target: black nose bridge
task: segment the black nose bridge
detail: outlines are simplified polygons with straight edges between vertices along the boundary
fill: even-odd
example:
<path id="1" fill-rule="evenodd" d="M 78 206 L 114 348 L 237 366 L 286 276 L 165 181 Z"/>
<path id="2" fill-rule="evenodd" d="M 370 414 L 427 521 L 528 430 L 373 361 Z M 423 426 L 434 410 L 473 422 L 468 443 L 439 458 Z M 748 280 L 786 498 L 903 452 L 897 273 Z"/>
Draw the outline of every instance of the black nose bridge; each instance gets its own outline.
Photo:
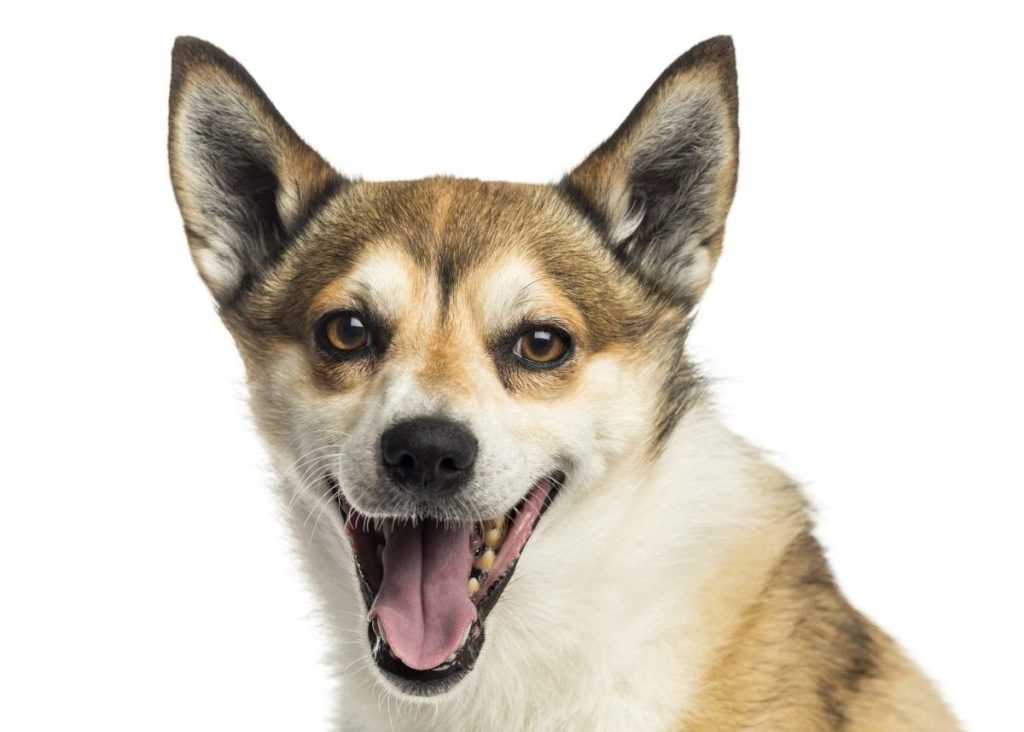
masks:
<path id="1" fill-rule="evenodd" d="M 387 429 L 381 436 L 381 457 L 385 472 L 398 484 L 424 497 L 440 496 L 455 491 L 469 480 L 477 456 L 478 442 L 469 429 L 455 421 L 444 417 L 419 417 L 400 422 Z"/>

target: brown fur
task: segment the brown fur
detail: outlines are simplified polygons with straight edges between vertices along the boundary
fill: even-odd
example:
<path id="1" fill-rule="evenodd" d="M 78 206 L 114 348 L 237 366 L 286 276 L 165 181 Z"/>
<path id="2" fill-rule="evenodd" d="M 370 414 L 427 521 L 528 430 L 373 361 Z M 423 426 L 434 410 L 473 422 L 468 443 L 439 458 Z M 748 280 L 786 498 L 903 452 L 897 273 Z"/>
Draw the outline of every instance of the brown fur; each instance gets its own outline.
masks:
<path id="1" fill-rule="evenodd" d="M 839 592 L 827 567 L 820 545 L 804 528 L 788 545 L 768 574 L 762 588 L 747 600 L 720 648 L 690 713 L 680 724 L 680 732 L 729 732 L 747 730 L 787 732 L 818 732 L 826 730 L 858 732 L 927 730 L 931 732 L 951 732 L 959 727 L 924 677 L 908 662 L 896 643 L 853 608 Z M 751 566 L 750 557 L 742 557 L 743 566 Z"/>
<path id="2" fill-rule="evenodd" d="M 170 150 L 173 184 L 196 262 L 212 244 L 209 206 L 198 193 L 182 135 L 183 99 L 227 87 L 250 113 L 252 139 L 266 145 L 260 189 L 266 220 L 256 220 L 256 243 L 245 278 L 229 288 L 208 280 L 245 361 L 264 433 L 288 439 L 270 373 L 285 358 L 302 373 L 290 386 L 324 398 L 375 392 L 383 358 L 333 363 L 317 353 L 311 332 L 323 314 L 346 308 L 372 311 L 388 334 L 387 359 L 415 365 L 415 379 L 433 391 L 468 401 L 487 390 L 504 398 L 553 401 L 579 390 L 587 367 L 604 355 L 652 373 L 661 387 L 647 442 L 653 459 L 702 388 L 683 351 L 691 314 L 722 248 L 725 219 L 735 189 L 738 138 L 734 57 L 729 39 L 706 41 L 668 68 L 616 132 L 557 187 L 438 178 L 396 184 L 344 180 L 299 139 L 241 66 L 210 45 L 190 38 L 177 43 L 171 91 Z M 749 537 L 733 554 L 730 571 L 707 580 L 700 631 L 718 644 L 679 728 L 685 732 L 784 731 L 955 730 L 957 722 L 895 644 L 847 603 L 837 588 L 805 520 L 796 518 Z M 488 295 L 489 278 L 516 260 L 538 271 L 533 289 L 545 317 L 556 317 L 573 335 L 576 351 L 564 368 L 531 372 L 510 363 L 507 355 L 517 322 L 494 329 L 480 310 Z M 698 142 L 672 151 L 674 163 L 705 154 L 708 163 L 690 179 L 667 178 L 664 169 L 644 170 L 637 157 L 682 94 L 697 94 L 701 102 L 695 121 L 709 128 Z M 362 300 L 353 273 L 374 256 L 388 256 L 403 272 L 402 306 Z M 642 205 L 651 214 L 620 242 L 614 232 Z M 797 493 L 787 484 L 784 504 Z"/>

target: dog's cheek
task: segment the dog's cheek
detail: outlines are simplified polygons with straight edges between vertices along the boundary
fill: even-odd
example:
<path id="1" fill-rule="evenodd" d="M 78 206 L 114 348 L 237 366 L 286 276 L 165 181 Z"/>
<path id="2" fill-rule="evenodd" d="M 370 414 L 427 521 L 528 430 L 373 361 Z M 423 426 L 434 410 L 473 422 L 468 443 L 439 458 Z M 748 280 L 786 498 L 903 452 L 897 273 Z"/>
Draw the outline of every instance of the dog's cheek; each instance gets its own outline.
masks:
<path id="1" fill-rule="evenodd" d="M 615 349 L 595 357 L 588 366 L 585 379 L 579 386 L 579 398 L 586 406 L 595 427 L 596 441 L 594 448 L 609 456 L 617 456 L 646 442 L 651 410 L 657 400 L 658 382 L 653 368 L 643 359 L 628 351 Z"/>
<path id="2" fill-rule="evenodd" d="M 319 452 L 340 451 L 353 421 L 357 419 L 361 397 L 357 389 L 341 393 L 325 390 L 318 381 L 305 349 L 295 344 L 280 344 L 268 347 L 259 360 L 249 360 L 248 373 L 252 411 L 259 431 L 267 445 L 274 465 L 282 475 L 291 476 L 297 466 L 306 462 Z"/>
<path id="3" fill-rule="evenodd" d="M 583 366 L 579 377 L 564 400 L 564 406 L 553 411 L 557 420 L 552 426 L 552 434 L 560 436 L 578 464 L 577 468 L 590 482 L 599 479 L 611 464 L 622 459 L 627 452 L 641 449 L 647 438 L 650 409 L 655 402 L 657 390 L 647 369 L 640 361 L 616 350 L 592 356 Z"/>
<path id="4" fill-rule="evenodd" d="M 500 454 L 519 455 L 518 464 L 504 465 L 501 459 L 496 460 L 497 468 L 517 472 L 546 470 L 561 460 L 568 463 L 573 491 L 586 489 L 598 483 L 611 465 L 623 459 L 630 451 L 643 452 L 649 439 L 651 409 L 657 398 L 657 381 L 640 359 L 628 359 L 623 353 L 611 352 L 591 356 L 579 367 L 580 371 L 569 390 L 554 399 L 524 399 L 511 395 L 503 399 L 504 403 L 487 410 L 487 438 Z"/>

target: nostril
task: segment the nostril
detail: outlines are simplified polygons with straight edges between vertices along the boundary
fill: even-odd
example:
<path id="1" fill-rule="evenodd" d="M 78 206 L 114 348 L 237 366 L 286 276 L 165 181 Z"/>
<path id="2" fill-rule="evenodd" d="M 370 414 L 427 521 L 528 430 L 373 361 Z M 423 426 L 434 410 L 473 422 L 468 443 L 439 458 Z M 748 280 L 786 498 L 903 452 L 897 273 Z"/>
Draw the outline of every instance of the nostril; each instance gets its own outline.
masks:
<path id="1" fill-rule="evenodd" d="M 416 466 L 416 461 L 413 455 L 409 453 L 403 453 L 395 464 L 393 465 L 404 470 L 413 470 Z"/>
<path id="2" fill-rule="evenodd" d="M 450 474 L 460 472 L 459 468 L 452 457 L 444 457 L 439 461 L 438 466 L 440 472 Z"/>

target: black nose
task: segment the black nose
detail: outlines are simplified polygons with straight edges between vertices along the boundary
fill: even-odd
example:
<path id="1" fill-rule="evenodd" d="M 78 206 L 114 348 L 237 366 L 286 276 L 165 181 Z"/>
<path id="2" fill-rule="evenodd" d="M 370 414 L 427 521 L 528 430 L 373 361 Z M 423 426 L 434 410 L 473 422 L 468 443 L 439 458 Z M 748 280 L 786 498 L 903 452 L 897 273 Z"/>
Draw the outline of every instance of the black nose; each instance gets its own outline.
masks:
<path id="1" fill-rule="evenodd" d="M 381 439 L 381 453 L 385 471 L 399 484 L 414 492 L 426 496 L 435 496 L 451 492 L 462 486 L 470 477 L 477 453 L 478 442 L 467 429 L 451 420 L 439 418 L 417 418 L 398 423 L 385 431 Z"/>

